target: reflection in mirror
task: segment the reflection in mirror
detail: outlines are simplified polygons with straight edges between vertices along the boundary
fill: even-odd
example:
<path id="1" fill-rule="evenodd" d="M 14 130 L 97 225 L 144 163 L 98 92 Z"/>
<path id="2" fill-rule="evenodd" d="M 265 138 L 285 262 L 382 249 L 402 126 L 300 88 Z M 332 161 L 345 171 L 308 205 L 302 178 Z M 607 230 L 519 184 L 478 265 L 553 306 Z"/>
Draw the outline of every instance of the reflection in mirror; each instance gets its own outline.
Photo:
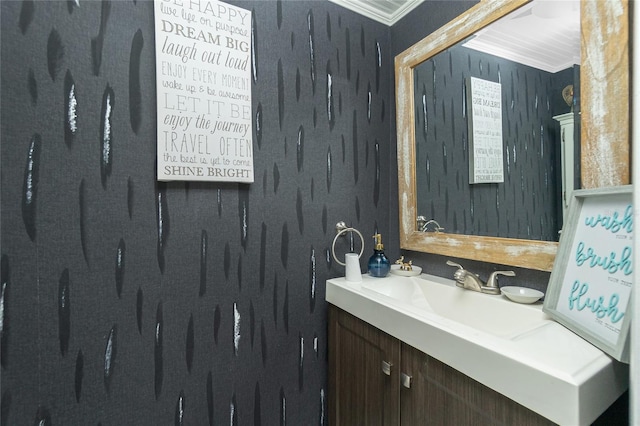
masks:
<path id="1" fill-rule="evenodd" d="M 414 71 L 419 65 L 479 31 L 491 23 L 526 5 L 530 0 L 482 0 L 469 10 L 395 57 L 396 101 L 400 247 L 405 250 L 411 250 L 451 257 L 471 259 L 478 261 L 548 271 L 552 268 L 558 243 L 539 240 L 449 233 L 446 229 L 441 232 L 418 232 L 416 225 L 418 216 L 416 192 L 416 104 L 414 86 Z M 580 31 L 582 63 L 580 67 L 580 103 L 582 107 L 580 135 L 580 181 L 583 188 L 628 184 L 630 174 L 629 111 L 629 5 L 625 0 L 580 0 Z M 451 105 L 440 105 L 433 111 L 440 116 L 462 112 L 451 111 Z M 544 33 L 538 32 L 536 36 L 542 37 Z M 521 187 L 517 193 L 526 191 Z M 501 74 L 502 83 L 506 78 Z"/>
<path id="2" fill-rule="evenodd" d="M 418 214 L 436 220 L 450 233 L 552 241 L 557 241 L 563 220 L 562 196 L 563 192 L 561 128 L 554 117 L 571 111 L 562 94 L 564 87 L 573 86 L 579 94 L 579 66 L 570 64 L 579 60 L 579 4 L 575 2 L 565 2 L 569 6 L 557 11 L 535 7 L 550 3 L 535 1 L 482 29 L 477 37 L 473 36 L 428 59 L 414 68 L 414 84 L 417 204 Z M 528 22 L 538 26 L 540 21 L 549 26 L 561 26 L 563 40 L 574 38 L 573 51 L 564 51 L 554 57 L 553 46 L 544 46 L 543 37 L 534 36 L 543 55 L 526 46 Z M 497 161 L 501 174 L 498 183 L 471 183 L 470 156 L 475 148 L 477 172 L 481 161 Z M 469 77 L 495 83 L 500 91 L 497 108 L 485 108 L 490 99 L 471 95 Z M 487 132 L 497 134 L 488 125 L 501 126 L 495 149 L 488 144 Z M 579 117 L 579 99 L 576 95 L 572 114 Z M 553 42 L 558 43 L 560 30 L 555 30 Z M 520 44 L 510 46 L 510 40 L 519 40 Z M 475 132 L 468 124 L 475 119 Z M 578 17 L 571 19 L 566 12 L 572 12 Z M 492 42 L 498 34 L 500 43 Z M 521 29 L 525 32 L 521 35 L 514 32 Z M 496 55 L 477 50 L 493 51 Z M 556 71 L 568 64 L 567 69 Z"/>

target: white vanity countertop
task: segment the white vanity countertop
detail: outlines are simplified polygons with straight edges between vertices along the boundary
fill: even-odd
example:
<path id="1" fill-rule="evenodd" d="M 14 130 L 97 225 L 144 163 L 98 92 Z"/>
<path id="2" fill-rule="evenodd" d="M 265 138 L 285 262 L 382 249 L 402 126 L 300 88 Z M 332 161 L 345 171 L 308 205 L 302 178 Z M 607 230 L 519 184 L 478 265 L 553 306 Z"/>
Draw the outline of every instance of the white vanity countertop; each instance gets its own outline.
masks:
<path id="1" fill-rule="evenodd" d="M 590 424 L 628 388 L 628 365 L 617 362 L 595 347 L 544 314 L 541 303 L 526 305 L 514 303 L 502 296 L 487 295 L 456 287 L 454 281 L 430 275 L 423 274 L 417 277 L 391 276 L 379 279 L 363 274 L 361 283 L 349 282 L 342 278 L 327 280 L 326 297 L 327 301 L 406 343 L 447 364 L 470 377 L 558 424 L 565 425 Z"/>

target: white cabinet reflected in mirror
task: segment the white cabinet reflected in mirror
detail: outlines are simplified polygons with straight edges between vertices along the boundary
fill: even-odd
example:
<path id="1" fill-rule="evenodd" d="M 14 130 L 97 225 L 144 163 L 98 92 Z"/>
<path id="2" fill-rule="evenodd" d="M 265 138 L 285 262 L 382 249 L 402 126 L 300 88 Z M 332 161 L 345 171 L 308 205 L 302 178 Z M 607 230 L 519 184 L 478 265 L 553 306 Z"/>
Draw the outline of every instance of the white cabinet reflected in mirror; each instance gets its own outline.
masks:
<path id="1" fill-rule="evenodd" d="M 567 215 L 571 199 L 573 195 L 573 190 L 581 187 L 575 184 L 575 178 L 580 175 L 576 171 L 576 167 L 579 167 L 579 162 L 575 161 L 576 150 L 579 154 L 579 145 L 577 148 L 575 142 L 576 128 L 579 124 L 579 112 L 570 111 L 570 112 L 554 116 L 553 119 L 558 122 L 560 129 L 560 137 L 559 141 L 560 149 L 560 166 L 559 175 L 561 178 L 561 196 L 562 224 L 566 222 Z"/>

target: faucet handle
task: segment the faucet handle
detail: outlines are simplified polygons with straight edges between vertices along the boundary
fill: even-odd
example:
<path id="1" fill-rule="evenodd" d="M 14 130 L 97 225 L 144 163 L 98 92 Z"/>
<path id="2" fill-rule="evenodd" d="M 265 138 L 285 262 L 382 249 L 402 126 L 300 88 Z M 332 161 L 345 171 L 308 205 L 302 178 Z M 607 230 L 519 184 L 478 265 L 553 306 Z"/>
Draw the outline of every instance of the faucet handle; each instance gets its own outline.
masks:
<path id="1" fill-rule="evenodd" d="M 497 276 L 499 275 L 510 276 L 514 276 L 516 275 L 514 271 L 496 271 L 492 273 L 491 273 L 487 281 L 486 285 L 487 286 L 485 287 L 499 289 Z"/>
<path id="2" fill-rule="evenodd" d="M 459 264 L 449 260 L 447 260 L 446 263 L 447 265 L 456 267 L 459 268 L 455 271 L 454 276 L 454 280 L 456 281 L 456 285 L 459 287 L 465 287 L 465 282 L 466 276 L 470 273 L 467 271 Z"/>
<path id="3" fill-rule="evenodd" d="M 461 270 L 464 270 L 463 266 L 459 264 L 449 260 L 447 260 L 446 263 L 447 265 L 457 267 Z"/>

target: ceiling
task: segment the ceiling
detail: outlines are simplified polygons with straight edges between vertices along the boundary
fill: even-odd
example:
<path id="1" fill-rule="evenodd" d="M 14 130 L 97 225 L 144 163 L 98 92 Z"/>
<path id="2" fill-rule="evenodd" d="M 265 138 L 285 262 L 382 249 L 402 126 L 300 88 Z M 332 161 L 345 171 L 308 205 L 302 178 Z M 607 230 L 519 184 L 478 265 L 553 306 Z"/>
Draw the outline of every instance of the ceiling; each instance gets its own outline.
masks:
<path id="1" fill-rule="evenodd" d="M 580 0 L 534 0 L 518 10 L 478 32 L 472 39 L 465 42 L 464 46 L 550 72 L 554 73 L 580 63 Z M 355 12 L 390 26 L 396 22 L 424 1 L 443 1 L 435 0 L 329 0 Z"/>
<path id="2" fill-rule="evenodd" d="M 418 5 L 425 0 L 330 0 L 332 2 L 372 19 L 390 26 L 395 23 Z"/>
<path id="3" fill-rule="evenodd" d="M 463 44 L 463 46 L 504 58 L 549 72 L 554 73 L 580 63 L 580 7 L 579 0 L 535 0 L 485 28 L 477 33 L 475 37 Z"/>

